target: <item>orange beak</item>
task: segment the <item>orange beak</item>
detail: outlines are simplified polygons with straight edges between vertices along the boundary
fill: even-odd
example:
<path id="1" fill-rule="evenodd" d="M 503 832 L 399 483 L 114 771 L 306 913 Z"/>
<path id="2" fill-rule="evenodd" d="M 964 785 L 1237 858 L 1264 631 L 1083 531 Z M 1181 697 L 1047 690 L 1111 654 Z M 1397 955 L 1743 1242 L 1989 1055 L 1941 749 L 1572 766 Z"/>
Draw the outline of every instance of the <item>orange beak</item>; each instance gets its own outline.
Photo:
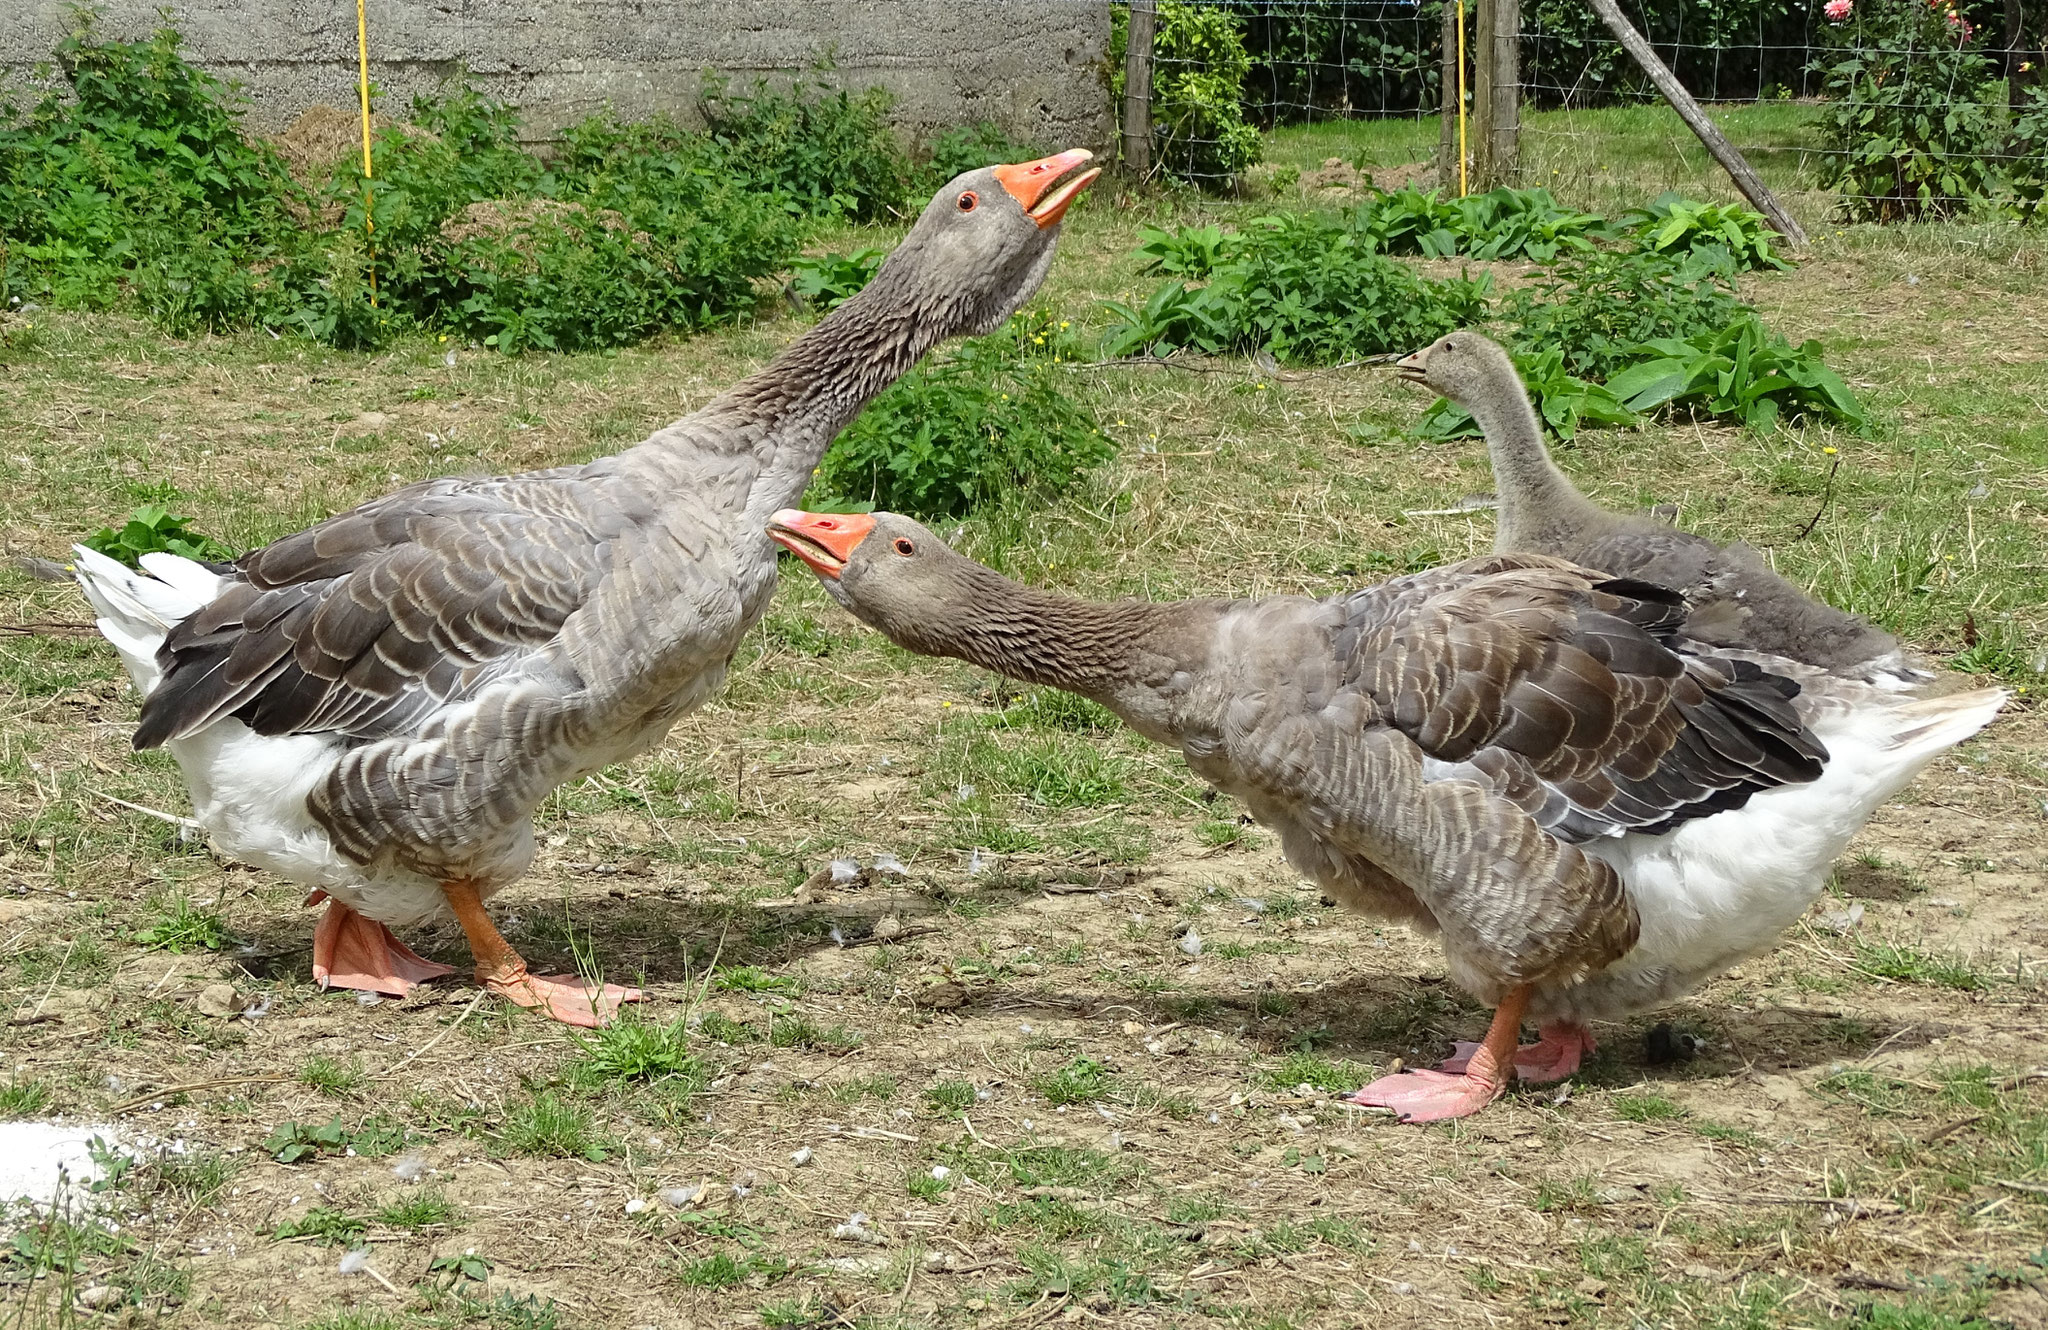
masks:
<path id="1" fill-rule="evenodd" d="M 1074 199 L 1102 173 L 1099 167 L 1066 179 L 1056 190 L 1052 187 L 1077 168 L 1092 160 L 1093 153 L 1085 149 L 1074 149 L 1026 163 L 1001 165 L 992 168 L 995 177 L 1041 229 L 1058 224 Z"/>
<path id="2" fill-rule="evenodd" d="M 836 580 L 850 559 L 855 548 L 876 526 L 875 518 L 866 514 L 815 514 L 793 509 L 783 509 L 773 514 L 767 529 L 771 538 L 793 553 L 822 577 Z"/>

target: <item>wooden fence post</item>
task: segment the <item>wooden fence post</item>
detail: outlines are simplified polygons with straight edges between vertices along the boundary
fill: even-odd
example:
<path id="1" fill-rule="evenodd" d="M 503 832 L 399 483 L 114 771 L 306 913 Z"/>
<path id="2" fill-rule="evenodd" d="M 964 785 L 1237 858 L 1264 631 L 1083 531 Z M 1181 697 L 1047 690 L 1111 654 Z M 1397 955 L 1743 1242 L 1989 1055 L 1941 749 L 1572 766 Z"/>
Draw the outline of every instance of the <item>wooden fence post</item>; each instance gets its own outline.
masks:
<path id="1" fill-rule="evenodd" d="M 1124 70 L 1126 88 L 1122 124 L 1122 156 L 1126 169 L 1139 178 L 1149 177 L 1151 169 L 1152 132 L 1150 110 L 1153 47 L 1155 27 L 1155 0 L 1130 0 L 1128 11 L 1127 42 Z"/>
<path id="2" fill-rule="evenodd" d="M 1437 187 L 1447 195 L 1455 190 L 1459 180 L 1461 151 L 1459 143 L 1458 116 L 1462 108 L 1459 12 L 1457 0 L 1444 0 L 1442 9 L 1441 118 L 1438 153 Z"/>
<path id="3" fill-rule="evenodd" d="M 1492 155 L 1494 108 L 1492 92 L 1494 84 L 1495 46 L 1492 37 L 1495 15 L 1500 0 L 1477 0 L 1474 22 L 1473 75 L 1471 85 L 1470 139 L 1469 150 L 1471 157 L 1471 190 L 1475 193 L 1485 192 L 1495 185 Z"/>
<path id="4" fill-rule="evenodd" d="M 1488 187 L 1511 186 L 1519 183 L 1519 0 L 1490 0 L 1492 26 L 1481 40 L 1491 47 L 1488 124 Z"/>
<path id="5" fill-rule="evenodd" d="M 1621 12 L 1615 0 L 1588 0 L 1589 4 L 1656 85 L 1659 90 L 1747 198 L 1794 247 L 1804 247 L 1808 241 L 1802 227 L 1786 212 L 1748 163 L 1730 143 L 1648 43 Z"/>

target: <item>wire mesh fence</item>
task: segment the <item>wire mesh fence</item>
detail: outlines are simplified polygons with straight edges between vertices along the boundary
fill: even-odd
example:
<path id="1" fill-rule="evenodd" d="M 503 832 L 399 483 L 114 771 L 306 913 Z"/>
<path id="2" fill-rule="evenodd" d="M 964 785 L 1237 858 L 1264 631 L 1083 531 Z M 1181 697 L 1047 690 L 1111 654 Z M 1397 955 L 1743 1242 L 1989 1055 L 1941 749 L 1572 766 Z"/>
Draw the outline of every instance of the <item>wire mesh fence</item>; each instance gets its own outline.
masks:
<path id="1" fill-rule="evenodd" d="M 2023 213 L 2039 211 L 2048 177 L 2048 93 L 2042 78 L 2048 7 L 2029 0 L 1624 0 L 1622 11 L 1766 181 L 1816 214 L 1835 207 L 1878 219 L 1951 215 L 1991 198 Z M 1457 0 L 1158 0 L 1151 72 L 1154 167 L 1228 194 L 1292 178 L 1434 184 L 1444 155 L 1438 130 L 1447 73 L 1445 43 L 1456 41 Z M 1704 151 L 1585 0 L 1519 0 L 1520 183 L 1553 185 L 1591 203 L 1663 188 L 1727 190 Z M 1480 0 L 1464 7 L 1466 107 L 1474 106 Z M 1125 27 L 1119 5 L 1113 56 L 1121 65 Z"/>

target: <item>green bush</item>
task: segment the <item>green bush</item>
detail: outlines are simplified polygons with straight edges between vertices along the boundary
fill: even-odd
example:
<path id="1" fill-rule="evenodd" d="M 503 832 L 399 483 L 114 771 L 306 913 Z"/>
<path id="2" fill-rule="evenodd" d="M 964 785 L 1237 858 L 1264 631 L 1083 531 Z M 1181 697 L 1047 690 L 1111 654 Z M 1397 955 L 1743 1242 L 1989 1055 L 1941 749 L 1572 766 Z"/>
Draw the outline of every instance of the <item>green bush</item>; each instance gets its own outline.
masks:
<path id="1" fill-rule="evenodd" d="M 1260 160 L 1262 145 L 1257 129 L 1244 119 L 1244 81 L 1251 68 L 1238 17 L 1227 8 L 1184 0 L 1160 0 L 1156 8 L 1152 74 L 1153 161 L 1166 174 L 1206 186 L 1227 185 L 1237 174 Z M 1110 60 L 1113 104 L 1121 104 L 1123 96 L 1123 62 L 1127 41 L 1128 5 L 1113 5 Z"/>
<path id="2" fill-rule="evenodd" d="M 2048 217 L 2048 86 L 2037 85 L 2028 89 L 2015 117 L 2010 147 L 2009 186 L 2014 210 L 2025 219 L 2038 220 Z"/>
<path id="3" fill-rule="evenodd" d="M 1242 231 L 1217 238 L 1205 230 L 1188 235 L 1149 231 L 1143 250 L 1162 268 L 1172 265 L 1208 280 L 1195 288 L 1170 279 L 1142 305 L 1105 302 L 1115 321 L 1104 336 L 1102 352 L 1113 357 L 1145 350 L 1163 354 L 1183 347 L 1211 354 L 1266 352 L 1289 364 L 1324 365 L 1388 351 L 1412 349 L 1484 316 L 1488 281 L 1457 278 L 1434 282 L 1375 252 L 1369 239 L 1341 224 L 1314 216 L 1288 215 L 1253 219 Z"/>
<path id="4" fill-rule="evenodd" d="M 776 92 L 760 81 L 748 95 L 734 96 L 714 79 L 699 104 L 711 141 L 724 150 L 725 159 L 742 169 L 755 187 L 777 190 L 795 213 L 819 216 L 842 215 L 856 221 L 879 221 L 911 203 L 912 181 L 904 156 L 885 120 L 893 98 L 878 87 L 855 96 L 840 88 L 817 94 L 800 82 L 786 92 Z"/>
<path id="5" fill-rule="evenodd" d="M 934 136 L 927 145 L 928 159 L 920 176 L 920 184 L 925 193 L 932 193 L 961 173 L 988 166 L 1034 160 L 1045 154 L 1036 146 L 1011 139 L 998 125 L 984 121 L 971 125 L 947 129 Z"/>
<path id="6" fill-rule="evenodd" d="M 1752 312 L 1723 328 L 1684 339 L 1671 338 L 1648 341 L 1637 352 L 1645 358 L 1609 379 L 1606 388 L 1635 411 L 1648 411 L 1667 405 L 1688 407 L 1703 415 L 1738 419 L 1752 428 L 1766 428 L 1783 416 L 1833 419 L 1859 429 L 1867 423 L 1863 410 L 1844 382 L 1823 363 L 1821 344 L 1811 340 L 1795 348 L 1783 336 L 1768 332 Z"/>
<path id="7" fill-rule="evenodd" d="M 1987 32 L 1971 28 L 1954 10 L 1923 0 L 1858 0 L 1849 19 L 1830 33 L 1839 46 L 1815 65 L 1825 73 L 1824 184 L 1844 194 L 1841 209 L 1852 220 L 1889 221 L 1949 218 L 2001 191 L 2000 171 L 1995 157 L 2005 138 L 2003 97 L 1995 66 L 1983 50 Z"/>
<path id="8" fill-rule="evenodd" d="M 460 84 L 414 101 L 408 124 L 383 128 L 372 141 L 373 180 L 367 192 L 353 162 L 336 163 L 328 179 L 302 189 L 267 144 L 245 138 L 234 92 L 185 62 L 171 30 L 137 43 L 103 43 L 84 27 L 58 51 L 73 97 L 51 94 L 0 134 L 0 295 L 70 307 L 103 307 L 130 291 L 140 311 L 175 336 L 262 326 L 347 348 L 375 348 L 406 329 L 441 329 L 505 351 L 615 346 L 665 330 L 691 330 L 744 316 L 757 307 L 759 284 L 788 264 L 808 216 L 882 217 L 908 201 L 909 171 L 882 118 L 888 101 L 881 93 L 707 91 L 708 131 L 687 130 L 667 118 L 627 125 L 603 114 L 570 129 L 548 163 L 521 148 L 517 113 Z M 945 148 L 957 155 L 991 143 L 985 128 Z"/>
<path id="9" fill-rule="evenodd" d="M 1442 258 L 1462 255 L 1479 260 L 1524 259 L 1548 263 L 1564 252 L 1589 252 L 1594 248 L 1592 237 L 1606 227 L 1602 217 L 1561 207 L 1546 189 L 1500 189 L 1461 198 L 1440 198 L 1435 191 L 1425 193 L 1411 188 L 1379 193 L 1353 211 L 1352 225 L 1382 252 Z"/>
<path id="10" fill-rule="evenodd" d="M 56 52 L 72 96 L 52 91 L 18 123 L 0 126 L 0 236 L 8 252 L 2 295 L 75 307 L 101 307 L 111 303 L 144 248 L 174 236 L 182 247 L 223 247 L 260 262 L 290 229 L 298 192 L 273 149 L 242 136 L 238 103 L 229 88 L 183 60 L 177 33 L 167 30 L 135 43 L 99 43 L 88 25 L 61 41 Z"/>
<path id="11" fill-rule="evenodd" d="M 879 249 L 863 249 L 851 253 L 799 257 L 791 262 L 790 292 L 805 305 L 819 312 L 829 311 L 859 292 L 873 278 L 887 254 Z"/>
<path id="12" fill-rule="evenodd" d="M 1658 338 L 1685 337 L 1726 326 L 1743 307 L 1724 272 L 1690 257 L 1638 251 L 1599 251 L 1561 261 L 1538 282 L 1511 293 L 1502 316 L 1517 329 L 1511 339 L 1514 350 L 1532 353 L 1543 348 L 1561 348 L 1565 369 L 1588 380 L 1602 380 L 1633 359 L 1640 344 Z"/>
<path id="13" fill-rule="evenodd" d="M 1638 248 L 1672 255 L 1693 254 L 1711 266 L 1737 272 L 1768 268 L 1787 271 L 1792 266 L 1778 257 L 1771 241 L 1776 234 L 1762 214 L 1741 205 L 1702 204 L 1669 191 L 1648 205 L 1628 210 L 1616 222 L 1617 230 L 1632 237 Z"/>
<path id="14" fill-rule="evenodd" d="M 1062 492 L 1115 451 L 1090 412 L 1064 395 L 1059 363 L 1077 357 L 1078 347 L 1063 324 L 1044 311 L 1021 313 L 996 334 L 970 341 L 912 371 L 873 402 L 837 440 L 821 464 L 818 486 L 827 503 L 894 510 L 926 518 L 958 515 L 1015 492 L 1044 497 Z"/>

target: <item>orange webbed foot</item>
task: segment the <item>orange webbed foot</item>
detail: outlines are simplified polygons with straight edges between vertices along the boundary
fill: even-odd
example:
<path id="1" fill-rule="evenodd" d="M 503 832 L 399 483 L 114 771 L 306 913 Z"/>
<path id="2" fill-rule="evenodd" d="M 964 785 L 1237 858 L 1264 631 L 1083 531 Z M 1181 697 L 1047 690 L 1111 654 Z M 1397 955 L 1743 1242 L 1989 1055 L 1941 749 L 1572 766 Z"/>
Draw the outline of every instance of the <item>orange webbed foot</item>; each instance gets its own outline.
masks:
<path id="1" fill-rule="evenodd" d="M 403 998 L 418 984 L 455 972 L 454 967 L 426 960 L 407 947 L 385 925 L 369 919 L 330 896 L 326 909 L 315 930 L 312 973 L 318 986 L 345 988 Z"/>
<path id="2" fill-rule="evenodd" d="M 610 984 L 593 984 L 575 976 L 537 976 L 521 973 L 510 977 L 483 979 L 485 987 L 514 1003 L 567 1025 L 584 1028 L 599 1028 L 612 1023 L 622 1003 L 643 1000 L 642 990 Z"/>

